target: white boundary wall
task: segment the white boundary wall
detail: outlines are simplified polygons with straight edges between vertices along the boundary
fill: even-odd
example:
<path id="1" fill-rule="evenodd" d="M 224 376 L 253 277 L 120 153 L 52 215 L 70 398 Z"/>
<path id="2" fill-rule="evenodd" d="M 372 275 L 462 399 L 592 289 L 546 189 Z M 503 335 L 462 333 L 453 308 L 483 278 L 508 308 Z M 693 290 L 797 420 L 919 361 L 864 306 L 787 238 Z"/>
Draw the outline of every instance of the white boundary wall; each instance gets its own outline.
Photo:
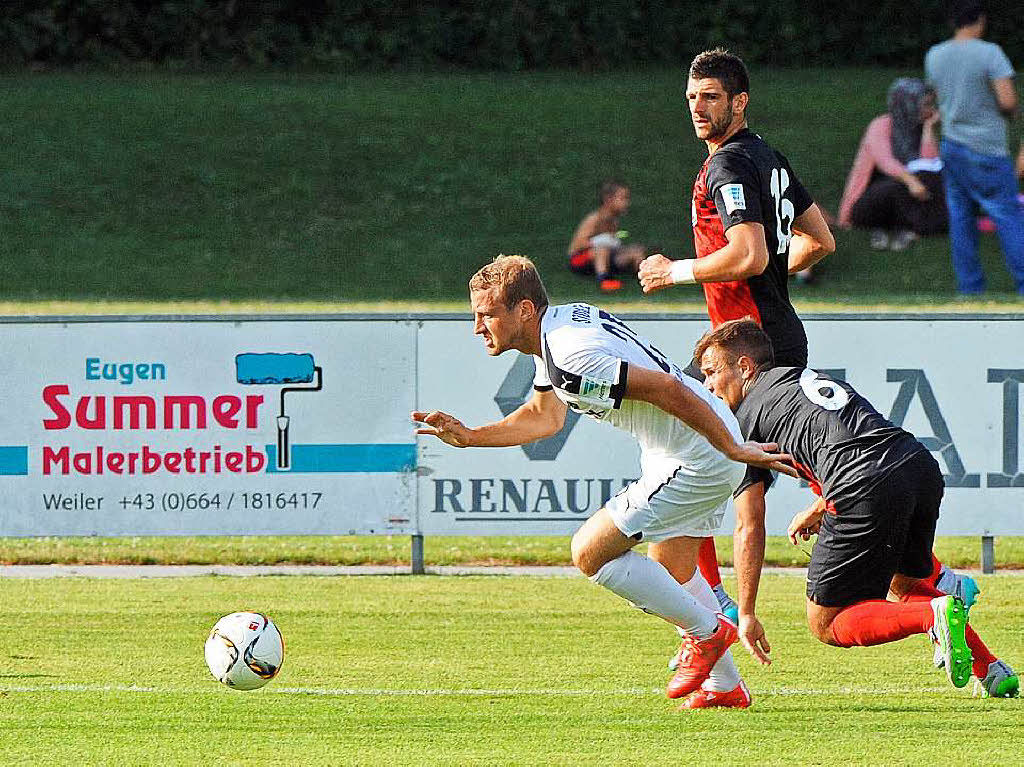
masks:
<path id="1" fill-rule="evenodd" d="M 446 409 L 472 425 L 499 418 L 531 393 L 532 363 L 512 353 L 493 359 L 486 356 L 465 315 L 302 317 L 27 318 L 0 322 L 6 364 L 1 368 L 0 535 L 290 534 L 568 534 L 638 471 L 637 448 L 630 438 L 603 424 L 571 417 L 561 435 L 526 448 L 456 450 L 431 439 L 415 439 L 408 413 L 415 409 Z M 806 316 L 812 367 L 844 376 L 883 413 L 922 438 L 942 464 L 948 482 L 939 533 L 977 535 L 1024 534 L 1024 473 L 1020 403 L 1024 378 L 1024 315 L 950 316 Z M 310 355 L 323 376 L 318 391 L 312 382 L 251 384 L 236 366 L 238 354 Z M 622 314 L 635 329 L 681 363 L 708 326 L 706 318 Z M 768 532 L 782 534 L 792 514 L 813 500 L 807 488 L 782 477 L 769 495 Z M 288 444 L 278 451 L 283 388 Z M 288 456 L 288 468 L 278 468 L 278 452 Z"/>

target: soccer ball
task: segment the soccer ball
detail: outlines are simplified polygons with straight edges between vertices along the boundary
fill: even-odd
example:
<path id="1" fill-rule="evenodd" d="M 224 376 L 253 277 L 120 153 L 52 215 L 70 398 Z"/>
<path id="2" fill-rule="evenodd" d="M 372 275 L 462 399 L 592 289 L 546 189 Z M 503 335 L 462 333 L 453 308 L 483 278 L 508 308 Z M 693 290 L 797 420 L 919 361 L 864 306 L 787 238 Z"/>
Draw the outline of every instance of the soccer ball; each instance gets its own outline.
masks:
<path id="1" fill-rule="evenodd" d="M 239 690 L 253 690 L 262 687 L 279 673 L 284 657 L 284 645 L 282 635 L 272 620 L 263 614 L 251 612 L 237 612 L 223 617 L 215 624 L 206 641 L 204 651 L 206 662 L 213 677 L 227 686 Z"/>

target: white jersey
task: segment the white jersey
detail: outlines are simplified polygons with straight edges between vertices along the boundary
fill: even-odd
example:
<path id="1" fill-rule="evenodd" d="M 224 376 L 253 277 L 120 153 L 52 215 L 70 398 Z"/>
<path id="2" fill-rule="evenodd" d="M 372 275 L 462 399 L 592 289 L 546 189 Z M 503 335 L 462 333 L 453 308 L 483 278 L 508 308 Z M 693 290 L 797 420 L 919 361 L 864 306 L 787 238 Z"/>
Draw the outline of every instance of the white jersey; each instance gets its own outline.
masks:
<path id="1" fill-rule="evenodd" d="M 610 313 L 588 304 L 578 303 L 548 307 L 541 323 L 542 357 L 535 357 L 534 387 L 540 391 L 553 389 L 557 397 L 575 411 L 609 423 L 634 435 L 642 448 L 641 463 L 645 468 L 650 461 L 671 457 L 680 463 L 685 473 L 710 479 L 734 471 L 736 465 L 717 450 L 699 433 L 675 417 L 647 402 L 624 399 L 629 367 L 636 367 L 665 372 L 674 377 L 708 404 L 721 419 L 738 443 L 743 441 L 738 422 L 728 406 L 687 375 L 659 350 Z"/>

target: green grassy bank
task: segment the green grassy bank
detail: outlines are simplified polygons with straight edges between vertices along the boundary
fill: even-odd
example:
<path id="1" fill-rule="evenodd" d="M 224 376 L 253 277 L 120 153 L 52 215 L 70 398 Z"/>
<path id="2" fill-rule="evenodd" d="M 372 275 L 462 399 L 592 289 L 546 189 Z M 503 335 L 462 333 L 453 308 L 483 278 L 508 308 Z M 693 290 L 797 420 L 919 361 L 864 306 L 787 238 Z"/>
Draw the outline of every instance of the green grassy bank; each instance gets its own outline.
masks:
<path id="1" fill-rule="evenodd" d="M 623 223 L 635 239 L 677 257 L 692 253 L 688 194 L 706 152 L 685 118 L 682 74 L 676 71 L 599 74 L 294 75 L 10 74 L 0 77 L 6 100 L 0 159 L 0 301 L 97 301 L 326 302 L 334 305 L 373 301 L 462 302 L 467 275 L 496 252 L 523 252 L 537 259 L 555 300 L 594 298 L 594 286 L 564 269 L 564 252 L 575 223 L 593 204 L 594 186 L 604 176 L 618 176 L 633 184 L 633 209 Z M 834 211 L 864 125 L 883 108 L 885 88 L 898 71 L 889 70 L 753 71 L 751 126 L 784 151 L 815 198 Z M 882 303 L 896 308 L 949 301 L 954 294 L 946 238 L 929 239 L 900 254 L 871 252 L 862 233 L 842 231 L 819 286 L 794 286 L 795 300 L 828 307 Z M 992 290 L 980 308 L 1019 306 L 993 236 L 985 236 L 982 251 Z M 674 310 L 680 301 L 701 305 L 699 288 L 679 289 L 648 300 L 630 283 L 615 300 Z"/>

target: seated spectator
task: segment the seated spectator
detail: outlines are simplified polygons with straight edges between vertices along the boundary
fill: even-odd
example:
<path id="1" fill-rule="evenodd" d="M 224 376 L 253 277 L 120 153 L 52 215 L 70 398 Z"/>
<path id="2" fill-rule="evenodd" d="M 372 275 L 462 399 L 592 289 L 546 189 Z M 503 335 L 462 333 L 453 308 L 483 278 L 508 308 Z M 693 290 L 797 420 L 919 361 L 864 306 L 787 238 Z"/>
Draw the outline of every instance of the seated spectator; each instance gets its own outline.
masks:
<path id="1" fill-rule="evenodd" d="M 944 233 L 948 228 L 948 216 L 944 199 L 935 127 L 938 120 L 935 93 L 919 79 L 900 78 L 893 82 L 888 91 L 888 112 L 871 121 L 863 136 L 847 180 L 839 211 L 839 225 L 844 228 L 857 227 L 871 230 L 871 248 L 904 250 L 917 236 Z"/>
<path id="2" fill-rule="evenodd" d="M 613 180 L 606 180 L 600 184 L 598 191 L 599 207 L 585 216 L 575 231 L 569 246 L 569 268 L 579 274 L 596 276 L 600 290 L 613 291 L 622 288 L 622 281 L 614 275 L 626 273 L 635 276 L 645 255 L 644 246 L 636 244 L 625 245 L 621 242 L 628 234 L 619 230 L 619 219 L 630 207 L 630 190 L 627 184 Z"/>

